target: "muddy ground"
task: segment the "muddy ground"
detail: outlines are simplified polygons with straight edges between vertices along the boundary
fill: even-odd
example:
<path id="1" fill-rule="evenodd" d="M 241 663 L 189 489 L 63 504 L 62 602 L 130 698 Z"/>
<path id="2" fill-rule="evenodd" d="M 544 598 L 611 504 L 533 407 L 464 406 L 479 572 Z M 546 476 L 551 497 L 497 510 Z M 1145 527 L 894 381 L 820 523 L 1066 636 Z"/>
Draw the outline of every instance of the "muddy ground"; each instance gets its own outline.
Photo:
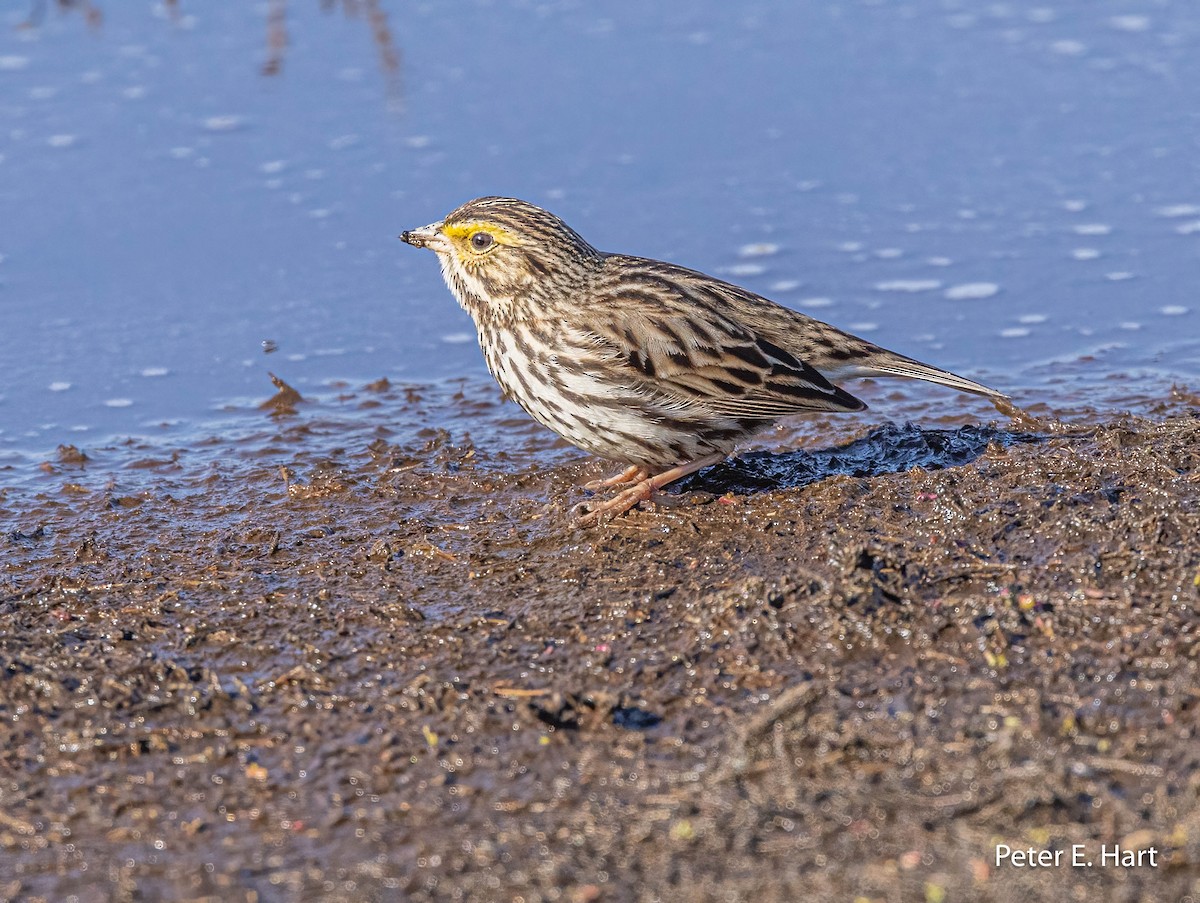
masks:
<path id="1" fill-rule="evenodd" d="M 1069 428 L 1008 423 L 904 426 L 869 419 L 810 429 L 806 451 L 764 451 L 701 475 L 657 505 L 587 532 L 571 525 L 580 482 L 604 474 L 603 464 L 557 447 L 530 456 L 455 429 L 408 432 L 379 425 L 428 401 L 383 383 L 346 392 L 339 404 L 381 411 L 376 425 L 328 426 L 329 409 L 278 416 L 257 434 L 171 450 L 151 444 L 61 450 L 36 478 L 0 473 L 0 899 L 31 900 L 883 900 L 1200 900 L 1200 403 L 1182 391 L 1131 416 L 1077 416 Z M 1065 852 L 1058 867 L 995 865 L 996 845 Z M 1100 865 L 1100 844 L 1144 852 L 1142 866 Z M 1072 845 L 1081 844 L 1094 867 L 1070 867 Z"/>

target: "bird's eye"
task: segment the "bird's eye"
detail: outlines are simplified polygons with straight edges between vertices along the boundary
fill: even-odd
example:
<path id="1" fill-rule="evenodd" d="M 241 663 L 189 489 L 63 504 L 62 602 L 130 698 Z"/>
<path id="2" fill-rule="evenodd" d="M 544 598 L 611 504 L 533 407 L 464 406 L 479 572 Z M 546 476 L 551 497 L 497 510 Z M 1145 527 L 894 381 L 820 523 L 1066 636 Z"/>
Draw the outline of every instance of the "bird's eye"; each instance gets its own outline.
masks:
<path id="1" fill-rule="evenodd" d="M 491 247 L 494 243 L 494 237 L 489 233 L 485 231 L 474 232 L 470 239 L 473 250 L 480 252 L 484 251 Z"/>

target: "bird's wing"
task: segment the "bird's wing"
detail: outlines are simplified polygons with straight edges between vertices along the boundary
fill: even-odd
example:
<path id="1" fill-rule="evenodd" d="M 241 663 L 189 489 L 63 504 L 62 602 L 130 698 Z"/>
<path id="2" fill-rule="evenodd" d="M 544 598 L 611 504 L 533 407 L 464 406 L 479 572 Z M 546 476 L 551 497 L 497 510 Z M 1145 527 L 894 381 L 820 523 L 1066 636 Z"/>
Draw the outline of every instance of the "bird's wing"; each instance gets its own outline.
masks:
<path id="1" fill-rule="evenodd" d="M 726 284 L 668 264 L 622 256 L 619 267 L 605 267 L 609 273 L 592 295 L 607 299 L 589 311 L 587 337 L 626 384 L 676 403 L 698 406 L 717 414 L 738 417 L 771 419 L 794 413 L 858 411 L 867 407 L 857 398 L 832 384 L 813 367 L 751 327 L 738 314 L 738 299 L 729 297 Z"/>

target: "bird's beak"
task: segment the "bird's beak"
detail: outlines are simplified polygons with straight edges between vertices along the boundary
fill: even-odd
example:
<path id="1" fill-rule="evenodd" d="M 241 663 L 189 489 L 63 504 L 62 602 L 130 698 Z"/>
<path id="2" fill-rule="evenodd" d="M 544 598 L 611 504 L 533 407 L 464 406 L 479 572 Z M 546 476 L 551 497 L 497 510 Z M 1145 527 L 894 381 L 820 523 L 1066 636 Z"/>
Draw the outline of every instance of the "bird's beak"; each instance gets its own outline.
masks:
<path id="1" fill-rule="evenodd" d="M 447 240 L 441 231 L 442 221 L 416 229 L 402 232 L 399 237 L 403 241 L 415 247 L 429 248 L 435 251 L 446 250 Z"/>

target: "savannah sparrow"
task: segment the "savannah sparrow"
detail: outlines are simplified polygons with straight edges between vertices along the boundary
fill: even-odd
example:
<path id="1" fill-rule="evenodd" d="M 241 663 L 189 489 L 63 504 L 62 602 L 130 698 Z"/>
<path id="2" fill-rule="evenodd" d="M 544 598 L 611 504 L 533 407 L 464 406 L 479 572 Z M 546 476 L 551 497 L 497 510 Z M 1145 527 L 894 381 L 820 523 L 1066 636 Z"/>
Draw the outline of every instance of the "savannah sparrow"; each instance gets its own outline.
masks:
<path id="1" fill-rule="evenodd" d="M 865 404 L 830 381 L 852 377 L 900 376 L 925 380 L 1002 401 L 1004 395 L 976 382 L 899 355 L 718 279 L 670 263 L 597 251 L 554 214 L 512 198 L 485 197 L 468 202 L 437 223 L 402 233 L 401 240 L 437 253 L 447 286 L 474 321 L 488 368 L 504 392 L 537 421 L 584 450 L 629 465 L 625 472 L 590 487 L 631 486 L 585 514 L 584 524 L 623 513 L 670 482 L 725 459 L 740 442 L 790 413 L 860 411 Z"/>

